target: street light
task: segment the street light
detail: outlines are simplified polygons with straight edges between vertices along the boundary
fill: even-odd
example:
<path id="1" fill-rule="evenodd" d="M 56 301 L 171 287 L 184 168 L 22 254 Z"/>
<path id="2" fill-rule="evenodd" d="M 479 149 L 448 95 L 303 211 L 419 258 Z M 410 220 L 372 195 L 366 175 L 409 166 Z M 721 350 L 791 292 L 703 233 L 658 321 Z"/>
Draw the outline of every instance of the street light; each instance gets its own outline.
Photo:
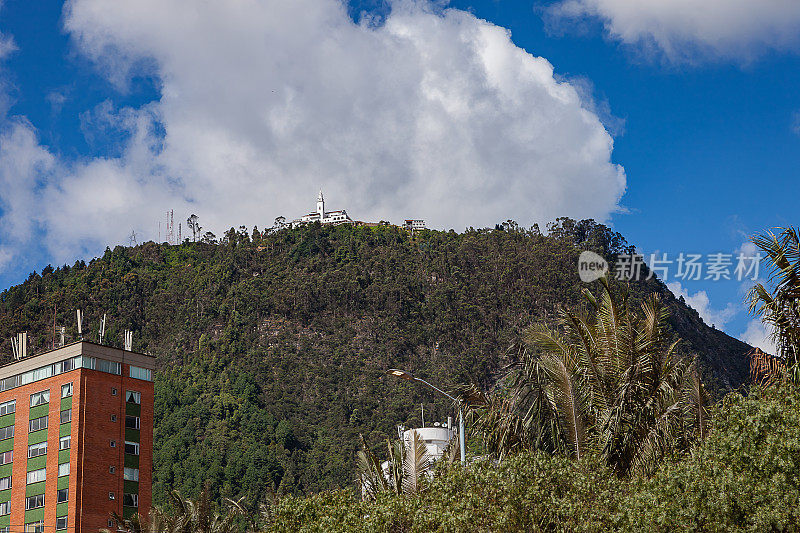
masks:
<path id="1" fill-rule="evenodd" d="M 390 369 L 387 374 L 404 380 L 421 382 L 436 391 L 442 394 L 453 401 L 458 403 L 459 409 L 459 431 L 460 457 L 462 464 L 465 462 L 465 435 L 463 413 L 462 402 L 444 391 L 421 378 L 416 377 L 406 371 L 398 369 Z"/>

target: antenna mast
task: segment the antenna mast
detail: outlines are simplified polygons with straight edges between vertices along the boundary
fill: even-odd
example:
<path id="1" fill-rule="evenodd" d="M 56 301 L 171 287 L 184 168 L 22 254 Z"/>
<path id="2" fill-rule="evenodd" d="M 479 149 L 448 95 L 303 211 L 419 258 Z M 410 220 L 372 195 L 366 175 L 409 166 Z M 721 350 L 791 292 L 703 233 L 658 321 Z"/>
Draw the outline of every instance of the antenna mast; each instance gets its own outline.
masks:
<path id="1" fill-rule="evenodd" d="M 106 319 L 106 315 L 104 312 L 103 318 L 101 322 L 99 333 L 99 344 L 103 344 L 103 338 L 105 333 Z"/>

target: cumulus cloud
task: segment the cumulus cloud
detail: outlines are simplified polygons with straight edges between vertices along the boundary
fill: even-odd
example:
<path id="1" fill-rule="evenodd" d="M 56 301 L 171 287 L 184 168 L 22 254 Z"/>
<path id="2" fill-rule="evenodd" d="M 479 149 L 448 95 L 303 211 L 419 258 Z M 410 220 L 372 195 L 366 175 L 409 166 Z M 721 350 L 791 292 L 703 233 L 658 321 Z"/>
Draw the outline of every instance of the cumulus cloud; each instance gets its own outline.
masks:
<path id="1" fill-rule="evenodd" d="M 624 169 L 612 161 L 613 140 L 588 97 L 555 74 L 552 64 L 515 46 L 508 31 L 460 10 L 441 10 L 426 2 L 397 2 L 382 24 L 352 22 L 339 0 L 277 0 L 187 3 L 179 0 L 141 0 L 121 3 L 102 0 L 70 0 L 65 7 L 65 27 L 78 51 L 93 60 L 103 74 L 123 87 L 132 75 L 153 75 L 161 92 L 158 100 L 140 108 L 117 109 L 112 100 L 85 114 L 81 123 L 89 136 L 126 140 L 112 156 L 67 162 L 37 143 L 33 125 L 18 121 L 6 133 L 25 150 L 4 152 L 0 169 L 16 164 L 26 172 L 0 178 L 25 183 L 4 198 L 28 196 L 41 207 L 35 221 L 57 260 L 125 241 L 132 228 L 145 238 L 153 238 L 165 210 L 174 208 L 177 222 L 196 212 L 205 228 L 217 232 L 233 225 L 269 225 L 277 215 L 292 218 L 312 210 L 317 190 L 323 189 L 330 208 L 346 208 L 353 218 L 364 220 L 423 218 L 435 228 L 485 227 L 511 217 L 524 225 L 547 222 L 559 216 L 608 218 L 625 191 Z M 30 233 L 19 220 L 13 232 L 20 240 Z M 10 211 L 0 221 L 17 220 Z"/>
<path id="2" fill-rule="evenodd" d="M 700 59 L 722 58 L 749 61 L 766 50 L 795 51 L 800 44 L 800 2 L 792 0 L 563 0 L 548 8 L 547 13 L 557 21 L 599 19 L 611 37 L 627 44 L 659 48 L 671 61 L 694 61 Z"/>
<path id="3" fill-rule="evenodd" d="M 687 304 L 698 312 L 703 321 L 710 325 L 714 325 L 718 329 L 723 329 L 726 324 L 735 316 L 738 310 L 734 304 L 728 303 L 724 309 L 717 309 L 711 306 L 710 300 L 706 291 L 699 291 L 693 294 L 689 294 L 688 290 L 683 287 L 680 282 L 671 282 L 666 285 L 672 293 L 677 297 L 683 297 Z"/>
<path id="4" fill-rule="evenodd" d="M 774 355 L 777 354 L 777 347 L 771 337 L 771 331 L 760 319 L 756 319 L 749 322 L 744 332 L 738 338 L 752 346 L 757 347 L 766 352 Z"/>
<path id="5" fill-rule="evenodd" d="M 625 171 L 612 161 L 613 141 L 589 96 L 556 75 L 550 63 L 515 46 L 508 31 L 460 10 L 441 10 L 426 2 L 397 2 L 382 24 L 352 22 L 339 0 L 275 0 L 187 3 L 179 0 L 145 0 L 111 3 L 101 0 L 71 0 L 65 5 L 64 22 L 76 48 L 122 89 L 132 76 L 153 75 L 161 92 L 158 100 L 137 108 L 118 108 L 112 99 L 82 114 L 82 127 L 90 143 L 120 142 L 101 157 L 70 160 L 38 142 L 36 126 L 21 118 L 2 119 L 0 246 L 6 259 L 35 235 L 55 261 L 68 261 L 117 243 L 126 243 L 132 228 L 144 239 L 154 239 L 165 210 L 174 208 L 177 222 L 196 212 L 205 228 L 218 233 L 231 226 L 269 225 L 277 215 L 292 218 L 312 210 L 317 191 L 323 188 L 330 208 L 346 208 L 353 218 L 364 220 L 423 218 L 434 228 L 486 227 L 511 217 L 524 225 L 548 222 L 559 216 L 609 218 L 625 190 Z"/>

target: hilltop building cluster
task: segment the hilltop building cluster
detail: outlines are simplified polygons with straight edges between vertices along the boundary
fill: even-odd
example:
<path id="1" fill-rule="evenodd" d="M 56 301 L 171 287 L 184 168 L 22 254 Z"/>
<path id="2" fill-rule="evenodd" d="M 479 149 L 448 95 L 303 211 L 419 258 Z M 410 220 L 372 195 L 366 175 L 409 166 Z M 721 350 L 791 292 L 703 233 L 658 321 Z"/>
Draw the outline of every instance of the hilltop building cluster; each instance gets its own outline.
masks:
<path id="1" fill-rule="evenodd" d="M 344 209 L 333 211 L 326 211 L 324 197 L 321 190 L 318 195 L 316 206 L 316 211 L 307 214 L 295 219 L 291 223 L 291 227 L 295 228 L 307 224 L 318 222 L 323 225 L 343 225 L 374 226 L 385 225 L 385 223 L 378 223 L 353 220 Z M 424 220 L 420 219 L 406 219 L 401 227 L 410 231 L 414 231 L 426 229 Z"/>

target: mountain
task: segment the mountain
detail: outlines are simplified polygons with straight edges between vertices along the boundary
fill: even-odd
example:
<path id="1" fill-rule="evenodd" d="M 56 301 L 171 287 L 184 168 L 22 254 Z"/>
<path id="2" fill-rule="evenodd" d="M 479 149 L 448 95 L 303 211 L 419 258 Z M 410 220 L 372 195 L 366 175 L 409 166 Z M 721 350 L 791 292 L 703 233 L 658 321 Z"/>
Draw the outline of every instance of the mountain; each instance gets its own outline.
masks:
<path id="1" fill-rule="evenodd" d="M 622 236 L 595 222 L 560 219 L 543 235 L 536 226 L 527 231 L 510 222 L 492 229 L 457 232 L 421 231 L 413 235 L 396 227 L 310 226 L 261 232 L 231 229 L 220 241 L 171 245 L 149 242 L 132 248 L 118 247 L 93 260 L 31 274 L 25 282 L 0 293 L 0 339 L 28 330 L 33 347 L 41 351 L 53 343 L 53 321 L 75 337 L 75 308 L 85 312 L 84 331 L 96 332 L 101 318 L 107 313 L 106 342 L 121 346 L 123 329 L 134 330 L 134 350 L 157 355 L 154 497 L 161 502 L 172 488 L 194 495 L 202 483 L 209 482 L 216 496 L 243 496 L 254 506 L 272 489 L 284 494 L 318 491 L 353 483 L 353 455 L 360 432 L 377 449 L 398 424 L 419 425 L 423 403 L 426 420 L 445 420 L 452 408 L 425 388 L 385 377 L 386 368 L 401 367 L 446 388 L 471 382 L 489 390 L 515 356 L 513 346 L 521 330 L 534 321 L 552 321 L 558 306 L 582 305 L 576 261 L 581 250 L 592 249 L 612 262 L 616 254 L 634 251 Z M 669 304 L 673 332 L 684 339 L 680 350 L 699 357 L 707 383 L 715 392 L 736 388 L 747 379 L 747 345 L 705 325 L 696 312 L 674 297 L 656 278 L 629 284 L 634 302 L 655 291 Z"/>

